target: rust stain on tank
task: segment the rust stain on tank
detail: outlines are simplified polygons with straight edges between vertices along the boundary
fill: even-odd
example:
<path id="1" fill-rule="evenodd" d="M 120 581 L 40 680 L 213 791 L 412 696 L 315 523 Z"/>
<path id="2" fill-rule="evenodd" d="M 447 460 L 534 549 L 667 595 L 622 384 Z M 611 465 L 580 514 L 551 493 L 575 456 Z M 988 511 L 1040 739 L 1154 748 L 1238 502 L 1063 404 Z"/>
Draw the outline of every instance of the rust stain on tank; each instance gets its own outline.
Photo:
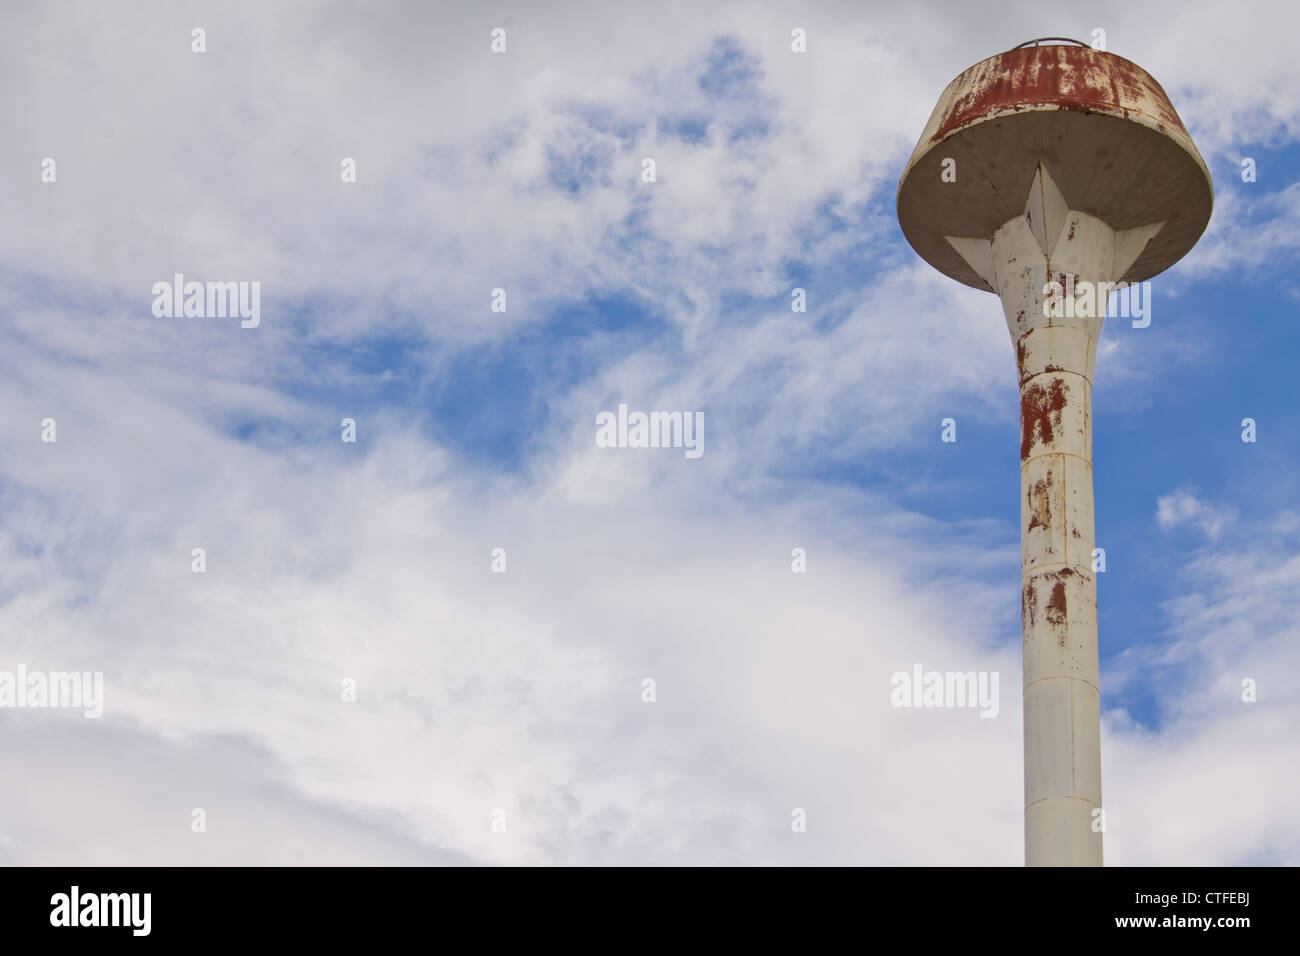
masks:
<path id="1" fill-rule="evenodd" d="M 953 131 L 988 116 L 1039 107 L 1128 117 L 1132 113 L 1143 115 L 1155 123 L 1176 128 L 1186 136 L 1186 131 L 1162 88 L 1147 72 L 1124 58 L 1086 47 L 1051 45 L 1011 50 L 975 65 L 960 76 L 948 89 L 958 92 L 929 141 L 936 144 Z"/>
<path id="2" fill-rule="evenodd" d="M 1062 379 L 1054 379 L 1047 388 L 1037 382 L 1023 389 L 1021 397 L 1021 426 L 1022 432 L 1021 461 L 1027 460 L 1036 440 L 1049 445 L 1061 428 L 1062 412 L 1068 401 L 1068 391 Z"/>

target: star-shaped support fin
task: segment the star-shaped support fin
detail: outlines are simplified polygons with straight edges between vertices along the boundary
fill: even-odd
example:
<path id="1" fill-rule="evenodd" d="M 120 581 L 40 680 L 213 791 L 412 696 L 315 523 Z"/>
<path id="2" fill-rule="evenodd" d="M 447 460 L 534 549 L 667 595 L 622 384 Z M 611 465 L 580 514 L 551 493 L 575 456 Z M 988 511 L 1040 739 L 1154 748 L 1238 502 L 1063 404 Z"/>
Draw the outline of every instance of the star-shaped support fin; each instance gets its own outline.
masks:
<path id="1" fill-rule="evenodd" d="M 1058 187 L 1041 162 L 1035 173 L 1025 205 L 1026 219 L 1044 256 L 1050 258 L 1070 213 L 1070 209 Z"/>

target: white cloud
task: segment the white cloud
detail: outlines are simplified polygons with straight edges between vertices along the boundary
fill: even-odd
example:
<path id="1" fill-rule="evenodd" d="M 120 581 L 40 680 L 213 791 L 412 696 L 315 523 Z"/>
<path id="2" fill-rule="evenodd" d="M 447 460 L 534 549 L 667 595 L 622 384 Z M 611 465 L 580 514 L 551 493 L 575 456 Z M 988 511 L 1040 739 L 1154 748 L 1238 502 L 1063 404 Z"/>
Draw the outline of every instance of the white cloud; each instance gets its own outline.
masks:
<path id="1" fill-rule="evenodd" d="M 1198 498 L 1192 490 L 1179 489 L 1170 494 L 1162 496 L 1157 500 L 1156 520 L 1161 529 L 1166 531 L 1185 525 L 1192 525 L 1212 541 L 1218 539 L 1224 530 L 1234 522 L 1234 516 L 1230 511 L 1216 507 Z"/>
<path id="2" fill-rule="evenodd" d="M 1111 862 L 1123 865 L 1272 865 L 1292 863 L 1300 852 L 1300 818 L 1292 798 L 1300 756 L 1294 729 L 1300 722 L 1300 706 L 1292 690 L 1300 680 L 1300 639 L 1294 609 L 1300 598 L 1300 548 L 1293 517 L 1284 513 L 1263 519 L 1232 543 L 1209 545 L 1191 557 L 1180 577 L 1182 593 L 1167 605 L 1171 640 L 1132 647 L 1103 678 L 1103 686 L 1118 690 L 1133 683 L 1159 698 L 1161 719 L 1158 729 L 1138 727 L 1121 712 L 1111 713 L 1103 752 L 1108 820 L 1124 827 L 1124 837 L 1112 842 Z"/>

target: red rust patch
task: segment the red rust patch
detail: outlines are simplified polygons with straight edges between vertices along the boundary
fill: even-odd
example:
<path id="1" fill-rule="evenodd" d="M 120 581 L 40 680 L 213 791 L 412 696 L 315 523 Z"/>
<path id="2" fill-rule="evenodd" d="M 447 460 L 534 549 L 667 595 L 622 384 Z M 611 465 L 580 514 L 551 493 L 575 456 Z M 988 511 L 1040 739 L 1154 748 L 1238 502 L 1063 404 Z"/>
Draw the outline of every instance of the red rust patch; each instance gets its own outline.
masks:
<path id="1" fill-rule="evenodd" d="M 1049 624 L 1061 628 L 1058 638 L 1058 642 L 1062 647 L 1066 642 L 1067 633 L 1063 626 L 1067 623 L 1067 613 L 1065 587 L 1064 582 L 1058 581 L 1053 585 L 1050 599 L 1046 611 L 1046 617 Z"/>
<path id="2" fill-rule="evenodd" d="M 1027 499 L 1030 515 L 1027 531 L 1031 531 L 1038 527 L 1049 528 L 1051 524 L 1051 498 L 1050 493 L 1053 483 L 1050 470 L 1045 477 L 1033 483 L 1027 491 Z"/>
<path id="3" fill-rule="evenodd" d="M 1066 405 L 1068 397 L 1064 381 L 1055 378 L 1048 387 L 1035 383 L 1023 388 L 1021 398 L 1021 427 L 1022 431 L 1021 462 L 1027 461 L 1036 439 L 1044 444 L 1050 444 L 1061 427 L 1062 411 Z"/>
<path id="4" fill-rule="evenodd" d="M 1024 624 L 1024 630 L 1026 637 L 1036 623 L 1037 609 L 1037 597 L 1032 580 L 1024 585 L 1022 591 L 1022 617 Z"/>

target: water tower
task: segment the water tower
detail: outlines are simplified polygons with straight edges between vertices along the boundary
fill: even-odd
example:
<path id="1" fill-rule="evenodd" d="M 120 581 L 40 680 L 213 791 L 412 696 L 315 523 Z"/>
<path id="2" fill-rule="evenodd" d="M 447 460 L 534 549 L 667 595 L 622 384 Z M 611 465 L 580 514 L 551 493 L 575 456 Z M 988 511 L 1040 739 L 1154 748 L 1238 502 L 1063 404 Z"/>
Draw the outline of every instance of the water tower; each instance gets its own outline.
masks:
<path id="1" fill-rule="evenodd" d="M 1020 480 L 1024 718 L 1025 858 L 1027 865 L 1102 865 L 1099 688 L 1090 397 L 1097 345 L 1111 285 L 1146 280 L 1171 266 L 1190 250 L 1207 226 L 1214 196 L 1209 172 L 1162 87 L 1136 63 L 1072 40 L 1037 40 L 974 65 L 948 84 L 898 185 L 897 210 L 902 232 L 919 255 L 948 277 L 999 296 L 1014 346 L 1020 393 Z"/>

